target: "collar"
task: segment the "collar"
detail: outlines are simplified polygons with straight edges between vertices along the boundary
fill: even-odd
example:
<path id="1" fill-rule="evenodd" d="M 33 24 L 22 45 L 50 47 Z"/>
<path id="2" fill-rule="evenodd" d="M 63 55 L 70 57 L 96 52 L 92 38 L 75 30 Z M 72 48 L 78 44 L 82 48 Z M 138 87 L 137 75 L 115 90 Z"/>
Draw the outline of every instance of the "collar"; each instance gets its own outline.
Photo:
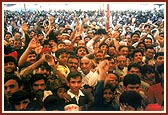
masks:
<path id="1" fill-rule="evenodd" d="M 76 97 L 77 96 L 77 97 L 84 96 L 85 96 L 81 90 L 79 90 L 79 94 L 78 95 L 76 95 L 69 91 L 71 90 L 70 88 L 67 92 L 67 95 L 68 93 L 71 97 L 72 98 Z"/>

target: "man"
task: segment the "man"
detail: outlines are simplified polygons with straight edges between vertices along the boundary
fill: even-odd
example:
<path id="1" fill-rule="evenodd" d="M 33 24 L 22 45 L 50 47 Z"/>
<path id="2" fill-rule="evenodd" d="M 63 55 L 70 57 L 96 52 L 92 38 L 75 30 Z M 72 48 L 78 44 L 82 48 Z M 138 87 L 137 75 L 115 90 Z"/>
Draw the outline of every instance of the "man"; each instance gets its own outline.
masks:
<path id="1" fill-rule="evenodd" d="M 19 90 L 15 92 L 12 96 L 9 101 L 10 101 L 10 102 L 14 108 L 15 111 L 25 111 L 29 103 L 31 102 L 30 93 L 27 92 L 23 90 Z"/>
<path id="2" fill-rule="evenodd" d="M 69 69 L 70 69 L 70 72 L 78 71 L 79 63 L 79 58 L 75 55 L 70 55 L 67 60 L 67 64 Z"/>
<path id="3" fill-rule="evenodd" d="M 117 56 L 117 64 L 115 73 L 120 77 L 120 78 L 122 82 L 123 78 L 127 73 L 126 60 L 127 60 L 126 56 L 122 55 L 118 55 L 120 56 Z"/>
<path id="4" fill-rule="evenodd" d="M 89 96 L 86 91 L 79 89 L 81 88 L 82 76 L 80 72 L 70 72 L 67 77 L 69 89 L 67 92 L 67 94 L 69 94 L 71 98 L 71 101 L 68 102 L 67 105 L 70 104 L 77 104 L 81 109 L 82 110 L 88 110 L 88 105 L 90 102 Z"/>
<path id="5" fill-rule="evenodd" d="M 145 59 L 143 61 L 147 64 L 154 66 L 154 59 L 155 51 L 153 47 L 154 46 L 150 46 L 146 48 L 145 57 Z"/>
<path id="6" fill-rule="evenodd" d="M 87 85 L 88 85 L 88 83 L 91 76 L 92 78 L 93 72 L 91 70 L 92 66 L 91 68 L 91 61 L 88 57 L 84 56 L 85 57 L 82 57 L 80 61 L 80 65 L 82 77 L 82 86 Z"/>
<path id="7" fill-rule="evenodd" d="M 43 74 L 35 74 L 30 78 L 30 82 L 34 97 L 34 100 L 38 100 L 43 102 L 46 97 L 53 94 L 52 93 L 51 91 L 47 91 L 45 90 L 46 88 L 46 79 Z"/>
<path id="8" fill-rule="evenodd" d="M 139 93 L 142 97 L 143 98 L 142 101 L 142 105 L 144 109 L 147 105 L 148 103 L 149 105 L 149 101 L 146 95 L 144 95 L 146 94 L 142 92 L 141 85 L 141 80 L 137 74 L 128 74 L 124 77 L 123 81 L 124 91 L 135 91 Z"/>
<path id="9" fill-rule="evenodd" d="M 127 91 L 123 92 L 120 96 L 120 100 L 119 98 L 120 104 L 120 111 L 143 111 L 142 106 L 141 108 L 142 102 L 142 98 L 140 94 L 135 91 Z"/>
<path id="10" fill-rule="evenodd" d="M 13 74 L 10 75 L 5 77 L 4 82 L 4 92 L 5 100 L 4 98 L 5 103 L 4 101 L 5 106 L 4 104 L 4 110 L 10 110 L 11 108 L 11 106 L 9 102 L 9 98 L 11 98 L 13 94 L 17 91 L 22 89 L 23 88 L 21 79 L 17 76 L 15 75 L 11 75 Z"/>

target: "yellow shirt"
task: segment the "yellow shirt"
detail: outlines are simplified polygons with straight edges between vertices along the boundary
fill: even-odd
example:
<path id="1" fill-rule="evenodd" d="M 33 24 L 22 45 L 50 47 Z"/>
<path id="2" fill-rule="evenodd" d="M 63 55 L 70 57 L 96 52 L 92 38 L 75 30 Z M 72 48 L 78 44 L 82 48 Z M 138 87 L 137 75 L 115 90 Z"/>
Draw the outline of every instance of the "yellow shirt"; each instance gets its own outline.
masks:
<path id="1" fill-rule="evenodd" d="M 70 72 L 69 68 L 67 66 L 59 65 L 58 64 L 57 70 L 59 70 L 64 76 L 65 77 L 67 78 L 67 76 Z"/>

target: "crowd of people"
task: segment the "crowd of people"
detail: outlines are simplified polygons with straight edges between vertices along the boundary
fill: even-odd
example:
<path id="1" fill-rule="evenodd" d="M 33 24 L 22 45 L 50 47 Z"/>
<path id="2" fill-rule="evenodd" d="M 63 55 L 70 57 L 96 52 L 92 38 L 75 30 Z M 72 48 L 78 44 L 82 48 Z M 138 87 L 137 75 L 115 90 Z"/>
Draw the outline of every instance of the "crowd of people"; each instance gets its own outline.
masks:
<path id="1" fill-rule="evenodd" d="M 155 9 L 148 11 L 124 10 L 126 11 L 110 11 L 109 21 L 105 11 L 101 10 L 95 11 L 84 11 L 80 10 L 70 11 L 60 10 L 56 11 L 30 11 L 25 9 L 24 11 L 4 11 L 4 58 L 4 70 L 3 80 L 4 86 L 4 111 L 90 111 L 164 111 L 164 50 L 165 52 L 164 45 L 164 10 L 159 10 Z M 66 110 L 67 106 L 67 105 L 71 106 Z"/>

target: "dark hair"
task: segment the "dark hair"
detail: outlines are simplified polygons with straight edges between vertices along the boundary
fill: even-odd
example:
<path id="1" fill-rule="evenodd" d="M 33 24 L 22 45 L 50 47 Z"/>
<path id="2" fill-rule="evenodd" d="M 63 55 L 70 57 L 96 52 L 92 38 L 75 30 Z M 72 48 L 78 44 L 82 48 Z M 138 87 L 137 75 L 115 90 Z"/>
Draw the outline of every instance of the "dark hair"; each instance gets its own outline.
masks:
<path id="1" fill-rule="evenodd" d="M 159 74 L 165 73 L 164 72 L 164 63 L 163 63 L 157 67 L 157 70 Z"/>
<path id="2" fill-rule="evenodd" d="M 79 63 L 80 60 L 78 59 L 80 58 L 75 55 L 70 55 L 67 60 L 68 63 L 69 59 L 73 58 L 78 60 Z"/>
<path id="3" fill-rule="evenodd" d="M 43 109 L 44 105 L 43 102 L 36 100 L 34 100 L 30 102 L 27 107 L 25 111 L 41 111 L 39 110 Z"/>
<path id="4" fill-rule="evenodd" d="M 56 57 L 59 58 L 60 54 L 66 53 L 68 52 L 64 49 L 60 49 L 56 51 L 55 54 Z"/>
<path id="5" fill-rule="evenodd" d="M 133 59 L 135 55 L 135 53 L 136 53 L 140 52 L 142 55 L 143 57 L 144 54 L 142 50 L 138 48 L 134 50 L 132 54 Z"/>
<path id="6" fill-rule="evenodd" d="M 39 80 L 43 79 L 45 82 L 46 84 L 46 79 L 43 74 L 36 74 L 32 75 L 32 77 L 30 78 L 30 82 L 31 85 L 32 87 L 33 83 Z"/>
<path id="7" fill-rule="evenodd" d="M 67 77 L 68 82 L 69 82 L 71 78 L 75 78 L 74 79 L 78 77 L 80 77 L 82 80 L 82 76 L 80 72 L 70 72 Z"/>
<path id="8" fill-rule="evenodd" d="M 86 53 L 89 54 L 89 52 L 87 48 L 83 46 L 80 46 L 76 48 L 75 53 L 76 55 L 78 52 L 78 50 L 82 48 L 85 49 Z"/>
<path id="9" fill-rule="evenodd" d="M 155 73 L 153 66 L 149 65 L 143 65 L 141 71 L 143 72 L 140 72 L 144 75 L 149 72 L 150 73 Z"/>
<path id="10" fill-rule="evenodd" d="M 140 39 L 140 34 L 137 32 L 135 32 L 131 34 L 131 39 L 132 37 L 132 36 L 136 34 L 136 36 L 137 34 Z"/>
<path id="11" fill-rule="evenodd" d="M 139 107 L 141 107 L 142 102 L 142 98 L 140 94 L 138 92 L 134 91 L 125 91 L 120 95 L 119 100 L 119 102 L 122 104 L 126 104 L 133 107 L 133 109 L 134 107 L 136 111 Z"/>
<path id="12" fill-rule="evenodd" d="M 134 85 L 137 84 L 141 84 L 141 81 L 138 75 L 134 74 L 128 74 L 124 77 L 123 81 L 123 85 L 126 87 L 130 84 Z"/>
<path id="13" fill-rule="evenodd" d="M 50 95 L 46 97 L 44 101 L 44 106 L 47 111 L 50 111 L 57 110 L 59 107 L 60 106 L 58 102 L 60 100 L 56 99 L 58 98 L 53 95 Z"/>
<path id="14" fill-rule="evenodd" d="M 16 59 L 12 56 L 4 56 L 4 63 L 13 62 L 14 62 L 15 65 L 17 65 L 17 63 Z"/>
<path id="15" fill-rule="evenodd" d="M 128 47 L 129 46 L 122 45 L 120 45 L 118 49 L 119 52 L 122 48 L 126 47 L 127 49 Z"/>
<path id="16" fill-rule="evenodd" d="M 141 71 L 141 66 L 139 64 L 135 63 L 130 63 L 128 66 L 128 71 L 132 70 L 130 69 L 134 67 L 139 69 L 140 73 Z"/>
<path id="17" fill-rule="evenodd" d="M 108 45 L 104 42 L 100 44 L 99 48 L 101 48 L 101 46 L 106 45 L 108 49 Z"/>
<path id="18" fill-rule="evenodd" d="M 17 82 L 19 87 L 23 86 L 22 85 L 22 80 L 17 76 L 13 74 L 8 74 L 10 75 L 5 76 L 4 81 L 5 84 L 8 80 L 12 80 L 11 79 L 16 81 Z"/>
<path id="19" fill-rule="evenodd" d="M 164 52 L 157 52 L 154 57 L 154 59 L 156 59 L 160 56 L 164 56 Z"/>
<path id="20" fill-rule="evenodd" d="M 21 100 L 29 99 L 30 101 L 30 93 L 26 92 L 28 91 L 23 90 L 19 90 L 17 91 L 13 94 L 11 98 L 9 98 L 9 102 L 14 105 L 15 104 L 18 102 L 23 101 Z"/>
<path id="21" fill-rule="evenodd" d="M 110 89 L 114 94 L 115 88 L 112 87 L 111 84 L 107 84 L 104 86 L 104 90 L 103 91 L 107 89 Z"/>

